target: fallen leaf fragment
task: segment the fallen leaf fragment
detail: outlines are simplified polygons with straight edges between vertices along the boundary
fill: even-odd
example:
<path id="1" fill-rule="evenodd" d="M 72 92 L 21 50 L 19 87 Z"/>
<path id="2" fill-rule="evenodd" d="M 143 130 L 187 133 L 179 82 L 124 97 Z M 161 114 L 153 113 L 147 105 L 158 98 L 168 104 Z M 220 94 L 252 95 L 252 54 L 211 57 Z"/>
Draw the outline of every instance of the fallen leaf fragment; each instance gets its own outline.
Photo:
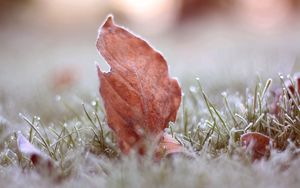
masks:
<path id="1" fill-rule="evenodd" d="M 24 156 L 28 157 L 36 168 L 38 172 L 45 175 L 49 175 L 53 173 L 54 171 L 54 163 L 49 156 L 48 156 L 34 146 L 23 136 L 21 132 L 18 132 L 17 135 L 17 143 L 18 149 Z"/>
<path id="2" fill-rule="evenodd" d="M 100 82 L 100 93 L 102 97 L 107 117 L 108 124 L 117 136 L 120 148 L 126 155 L 132 148 L 136 148 L 140 154 L 145 153 L 146 148 L 145 141 L 150 141 L 159 136 L 163 136 L 163 131 L 168 125 L 169 121 L 175 121 L 177 112 L 181 101 L 181 90 L 177 81 L 169 77 L 167 62 L 160 53 L 156 51 L 145 41 L 126 30 L 114 24 L 112 17 L 108 17 L 100 29 L 97 41 L 97 48 L 106 61 L 110 66 L 110 72 L 102 72 L 98 65 L 98 75 Z"/>
<path id="3" fill-rule="evenodd" d="M 179 153 L 184 153 L 185 151 L 182 145 L 174 138 L 170 135 L 165 133 L 161 139 L 158 146 L 157 150 L 155 152 L 155 156 L 156 160 L 160 160 L 162 158 L 166 156 L 168 156 Z"/>
<path id="4" fill-rule="evenodd" d="M 183 152 L 183 149 L 181 144 L 174 138 L 170 135 L 168 134 L 164 134 L 164 135 L 161 140 L 160 145 L 162 146 L 159 148 L 165 149 L 166 152 L 165 153 L 166 155 L 170 154 L 175 153 Z"/>
<path id="5" fill-rule="evenodd" d="M 261 159 L 263 157 L 268 157 L 270 153 L 270 149 L 272 144 L 272 140 L 267 136 L 257 132 L 252 132 L 250 133 L 246 133 L 242 135 L 241 136 L 241 140 L 242 146 L 246 147 L 246 150 L 250 151 L 252 155 L 252 159 L 255 160 Z"/>

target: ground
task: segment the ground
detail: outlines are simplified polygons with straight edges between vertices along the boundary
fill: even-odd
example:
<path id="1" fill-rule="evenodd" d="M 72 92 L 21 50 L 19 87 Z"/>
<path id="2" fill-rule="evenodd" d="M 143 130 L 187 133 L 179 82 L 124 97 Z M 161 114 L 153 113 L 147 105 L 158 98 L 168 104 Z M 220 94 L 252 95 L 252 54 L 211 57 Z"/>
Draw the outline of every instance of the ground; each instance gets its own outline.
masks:
<path id="1" fill-rule="evenodd" d="M 228 27 L 221 34 L 218 27 L 208 31 L 203 28 L 191 30 L 178 31 L 159 38 L 149 38 L 151 44 L 161 50 L 168 60 L 172 76 L 177 76 L 183 90 L 183 101 L 177 115 L 177 120 L 166 131 L 183 144 L 187 154 L 170 156 L 157 163 L 151 159 L 151 153 L 141 158 L 132 153 L 129 157 L 122 155 L 116 143 L 116 139 L 107 125 L 102 103 L 98 90 L 99 85 L 94 62 L 98 60 L 103 67 L 105 62 L 98 57 L 95 46 L 96 33 L 85 38 L 76 38 L 82 33 L 66 36 L 54 35 L 46 39 L 39 31 L 28 31 L 24 33 L 11 34 L 19 30 L 3 30 L 1 40 L 6 46 L 1 48 L 0 97 L 0 185 L 7 187 L 53 187 L 187 187 L 300 187 L 299 131 L 299 96 L 290 97 L 282 80 L 288 80 L 287 74 L 298 69 L 297 41 L 294 41 L 294 48 L 285 44 L 292 40 L 273 36 L 272 38 L 261 36 L 253 42 L 251 33 L 245 37 L 239 33 L 232 33 Z M 240 135 L 250 131 L 257 131 L 269 136 L 278 143 L 280 147 L 272 149 L 270 157 L 255 161 L 251 161 L 251 153 L 241 146 Z M 19 152 L 16 145 L 16 134 L 20 130 L 25 137 L 54 161 L 55 167 L 50 173 L 47 166 L 34 167 L 28 158 Z M 277 88 L 284 93 L 279 101 L 280 113 L 274 114 L 271 109 L 275 99 L 272 92 Z M 70 78 L 56 79 L 71 72 Z M 283 72 L 283 78 L 278 77 L 278 72 Z M 33 41 L 45 40 L 41 43 Z M 296 36 L 293 32 L 289 37 Z M 15 36 L 12 40 L 11 35 Z M 75 72 L 76 76 L 71 75 Z"/>

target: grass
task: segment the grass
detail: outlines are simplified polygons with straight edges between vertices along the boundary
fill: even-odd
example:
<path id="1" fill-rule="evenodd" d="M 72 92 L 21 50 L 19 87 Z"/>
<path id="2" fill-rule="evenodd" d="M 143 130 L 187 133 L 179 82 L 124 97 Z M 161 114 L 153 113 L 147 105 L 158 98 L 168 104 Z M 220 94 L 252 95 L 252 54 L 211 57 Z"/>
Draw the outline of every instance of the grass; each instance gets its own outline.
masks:
<path id="1" fill-rule="evenodd" d="M 72 97 L 72 93 L 67 93 L 62 97 L 57 97 L 60 108 L 52 110 L 44 119 L 36 114 L 19 114 L 23 127 L 15 126 L 4 117 L 0 117 L 0 183 L 6 187 L 17 187 L 25 185 L 29 187 L 48 187 L 54 185 L 60 187 L 189 187 L 254 187 L 298 187 L 300 182 L 300 159 L 298 159 L 300 142 L 300 98 L 298 93 L 293 94 L 285 84 L 284 80 L 291 79 L 280 76 L 281 83 L 274 83 L 280 86 L 283 93 L 278 102 L 279 114 L 271 114 L 274 97 L 271 90 L 273 84 L 271 79 L 264 81 L 258 80 L 254 87 L 245 89 L 245 92 L 236 93 L 224 92 L 220 95 L 207 94 L 197 78 L 192 86 L 184 91 L 183 101 L 178 113 L 177 121 L 169 126 L 166 130 L 183 145 L 193 157 L 179 156 L 170 157 L 158 162 L 153 161 L 150 154 L 142 158 L 138 157 L 133 153 L 128 156 L 123 156 L 118 147 L 114 135 L 107 125 L 102 103 L 99 98 L 86 95 L 80 102 Z M 46 175 L 37 170 L 28 158 L 20 153 L 16 146 L 16 133 L 20 129 L 30 142 L 52 158 L 55 164 L 54 173 Z M 248 132 L 259 132 L 268 136 L 276 143 L 269 159 L 265 159 L 252 163 L 250 155 L 241 145 L 239 136 Z M 48 108 L 46 102 L 39 108 Z M 4 96 L 1 101 L 4 106 Z"/>

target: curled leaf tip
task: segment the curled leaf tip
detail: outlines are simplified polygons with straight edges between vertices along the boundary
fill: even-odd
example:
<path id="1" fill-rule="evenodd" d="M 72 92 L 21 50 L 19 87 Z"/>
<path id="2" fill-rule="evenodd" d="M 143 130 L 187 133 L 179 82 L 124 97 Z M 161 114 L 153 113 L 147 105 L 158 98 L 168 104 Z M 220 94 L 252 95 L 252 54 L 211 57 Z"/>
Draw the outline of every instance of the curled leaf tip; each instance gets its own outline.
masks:
<path id="1" fill-rule="evenodd" d="M 100 65 L 98 64 L 96 64 L 97 72 L 99 79 L 102 73 L 100 67 Z"/>
<path id="2" fill-rule="evenodd" d="M 111 15 L 109 15 L 106 20 L 102 26 L 102 28 L 108 27 L 112 25 L 113 25 L 114 20 L 113 22 L 113 16 Z"/>

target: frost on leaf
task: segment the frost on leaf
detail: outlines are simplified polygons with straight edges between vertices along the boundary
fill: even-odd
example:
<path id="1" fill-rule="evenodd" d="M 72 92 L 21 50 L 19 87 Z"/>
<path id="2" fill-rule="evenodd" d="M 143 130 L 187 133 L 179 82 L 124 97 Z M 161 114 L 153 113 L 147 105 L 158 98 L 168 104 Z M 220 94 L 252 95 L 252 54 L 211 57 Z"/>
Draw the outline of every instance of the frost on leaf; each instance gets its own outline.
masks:
<path id="1" fill-rule="evenodd" d="M 112 17 L 108 17 L 100 29 L 97 41 L 97 48 L 110 67 L 110 72 L 102 72 L 98 66 L 98 74 L 100 81 L 100 93 L 102 97 L 107 117 L 108 124 L 117 136 L 120 148 L 124 153 L 128 153 L 132 147 L 137 148 L 140 154 L 144 154 L 146 141 L 155 140 L 163 135 L 163 131 L 168 125 L 169 121 L 175 121 L 177 112 L 181 101 L 181 90 L 177 81 L 169 77 L 167 62 L 160 53 L 156 51 L 145 41 L 126 30 L 114 24 Z"/>
<path id="2" fill-rule="evenodd" d="M 30 159 L 33 164 L 36 168 L 38 172 L 45 175 L 49 175 L 53 173 L 54 171 L 54 163 L 49 156 L 48 156 L 34 146 L 23 136 L 21 132 L 18 132 L 17 135 L 17 144 L 19 152 Z"/>

